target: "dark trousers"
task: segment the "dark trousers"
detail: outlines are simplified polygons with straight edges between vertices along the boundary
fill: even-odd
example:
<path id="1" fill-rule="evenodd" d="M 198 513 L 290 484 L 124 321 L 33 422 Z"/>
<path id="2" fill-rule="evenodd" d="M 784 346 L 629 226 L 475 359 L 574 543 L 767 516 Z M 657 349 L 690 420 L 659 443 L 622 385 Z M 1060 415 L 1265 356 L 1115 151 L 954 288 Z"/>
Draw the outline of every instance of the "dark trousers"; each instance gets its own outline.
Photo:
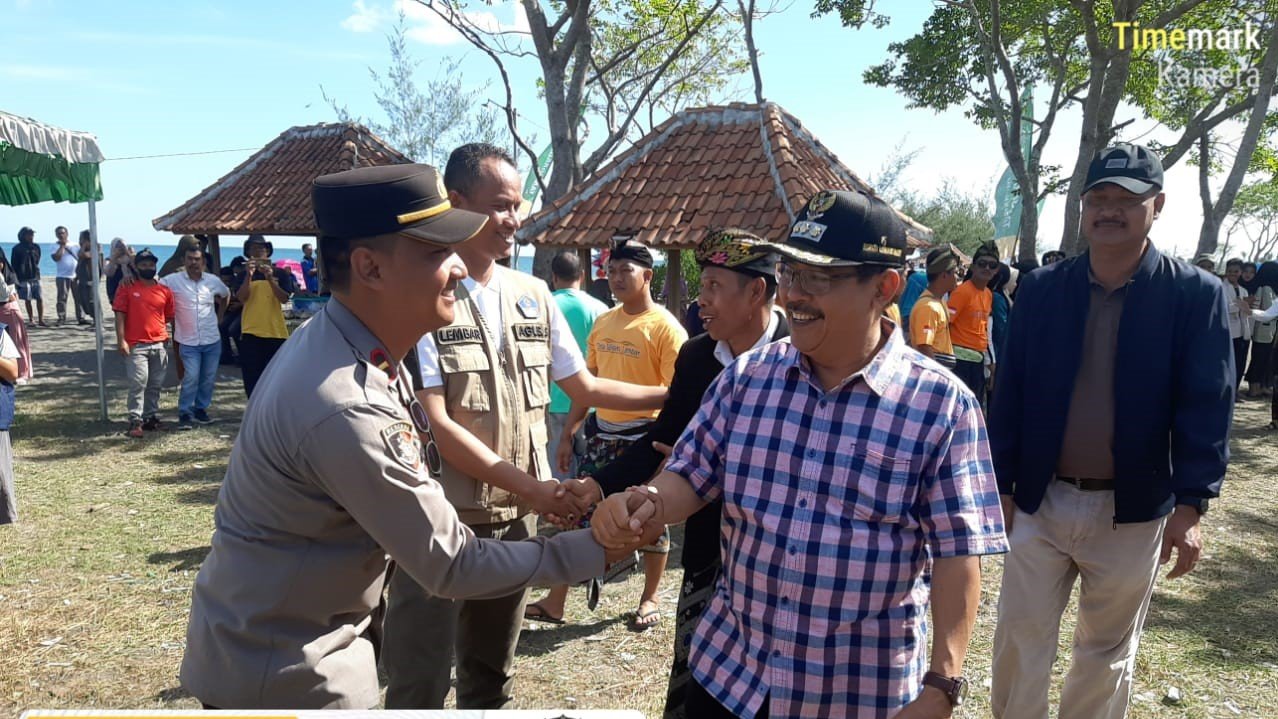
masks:
<path id="1" fill-rule="evenodd" d="M 219 329 L 222 345 L 221 364 L 232 364 L 238 361 L 236 348 L 232 346 L 232 338 L 239 338 L 241 334 L 241 313 L 237 311 L 233 313 L 226 313 L 219 324 Z"/>
<path id="2" fill-rule="evenodd" d="M 91 280 L 76 280 L 75 296 L 78 300 L 76 308 L 77 320 L 82 319 L 81 312 L 90 321 L 95 319 L 93 284 Z"/>
<path id="3" fill-rule="evenodd" d="M 451 684 L 450 672 L 455 656 L 457 680 L 457 709 L 507 709 L 512 701 L 515 653 L 524 615 L 526 589 L 503 597 L 481 600 L 451 600 L 431 595 L 401 569 L 391 579 L 386 613 L 381 661 L 388 679 L 385 703 L 386 709 L 442 709 Z M 533 514 L 510 522 L 471 526 L 477 537 L 508 541 L 521 541 L 537 534 Z"/>
<path id="4" fill-rule="evenodd" d="M 686 708 L 686 714 L 689 718 L 704 719 L 738 719 L 735 714 L 731 713 L 702 687 L 700 683 L 694 679 L 688 683 L 685 702 Z M 768 703 L 769 697 L 765 697 L 762 705 L 755 715 L 755 719 L 768 719 L 769 714 Z"/>
<path id="5" fill-rule="evenodd" d="M 1239 387 L 1245 373 L 1246 363 L 1248 356 L 1250 340 L 1242 338 L 1235 338 L 1233 341 L 1233 357 L 1235 364 L 1236 375 L 1235 388 Z"/>
<path id="6" fill-rule="evenodd" d="M 1274 354 L 1274 343 L 1261 343 L 1253 340 L 1251 348 L 1251 356 L 1245 378 L 1253 387 L 1268 387 L 1272 385 L 1273 373 L 1272 363 Z"/>
<path id="7" fill-rule="evenodd" d="M 953 372 L 976 396 L 979 403 L 984 407 L 985 403 L 985 371 L 983 362 L 972 362 L 959 359 L 956 363 Z"/>
<path id="8" fill-rule="evenodd" d="M 284 339 L 258 337 L 250 334 L 242 334 L 239 343 L 241 368 L 246 396 L 251 397 L 253 390 L 270 361 L 284 343 Z"/>

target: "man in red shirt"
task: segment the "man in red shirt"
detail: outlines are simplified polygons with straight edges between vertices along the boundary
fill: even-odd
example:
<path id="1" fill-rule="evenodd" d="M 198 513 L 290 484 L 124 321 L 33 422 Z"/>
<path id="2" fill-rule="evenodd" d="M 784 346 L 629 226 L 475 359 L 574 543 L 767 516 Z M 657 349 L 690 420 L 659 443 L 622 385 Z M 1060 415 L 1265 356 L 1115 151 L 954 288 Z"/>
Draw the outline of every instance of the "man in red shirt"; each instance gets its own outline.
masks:
<path id="1" fill-rule="evenodd" d="M 168 364 L 166 345 L 169 338 L 168 325 L 174 320 L 174 300 L 170 289 L 155 280 L 157 258 L 148 248 L 134 255 L 134 264 L 140 279 L 119 289 L 112 304 L 119 353 L 127 358 L 130 371 L 128 403 L 130 425 L 127 435 L 133 438 L 141 438 L 144 430 L 160 429 L 158 414 L 159 395 Z"/>

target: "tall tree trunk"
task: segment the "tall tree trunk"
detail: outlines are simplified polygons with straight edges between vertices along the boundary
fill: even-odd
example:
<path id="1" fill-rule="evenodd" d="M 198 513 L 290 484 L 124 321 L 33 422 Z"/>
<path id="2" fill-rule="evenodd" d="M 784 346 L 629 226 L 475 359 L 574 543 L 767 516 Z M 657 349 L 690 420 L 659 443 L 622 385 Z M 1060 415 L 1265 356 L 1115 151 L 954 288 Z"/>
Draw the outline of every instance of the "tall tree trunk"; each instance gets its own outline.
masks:
<path id="1" fill-rule="evenodd" d="M 762 105 L 764 101 L 761 74 L 758 59 L 758 54 L 753 35 L 753 21 L 756 4 L 755 0 L 738 0 L 738 5 L 743 25 L 749 60 L 752 71 L 754 84 L 756 103 Z"/>
<path id="2" fill-rule="evenodd" d="M 1278 78 L 1278 18 L 1270 18 L 1267 48 L 1260 65 L 1260 76 L 1256 102 L 1252 109 L 1235 157 L 1233 166 L 1215 203 L 1205 198 L 1204 216 L 1197 250 L 1198 254 L 1214 252 L 1218 242 L 1220 229 L 1232 207 L 1259 142 Z M 1208 165 L 1208 148 L 1200 144 L 1203 165 Z"/>
<path id="3" fill-rule="evenodd" d="M 1020 201 L 1022 206 L 1019 229 L 1019 241 L 1017 259 L 1022 262 L 1031 262 L 1037 260 L 1037 246 L 1036 241 L 1038 226 L 1037 195 L 1031 193 L 1027 193 L 1022 190 Z"/>

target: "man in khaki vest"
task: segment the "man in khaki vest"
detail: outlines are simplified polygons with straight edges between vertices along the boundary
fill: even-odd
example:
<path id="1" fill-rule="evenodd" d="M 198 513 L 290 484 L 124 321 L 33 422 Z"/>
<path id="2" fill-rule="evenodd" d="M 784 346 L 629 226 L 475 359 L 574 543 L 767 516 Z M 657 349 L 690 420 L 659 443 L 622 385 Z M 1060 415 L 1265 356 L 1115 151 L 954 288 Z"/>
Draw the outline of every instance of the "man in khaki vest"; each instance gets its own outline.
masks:
<path id="1" fill-rule="evenodd" d="M 423 389 L 418 392 L 441 448 L 445 494 L 477 537 L 522 541 L 537 534 L 533 512 L 574 520 L 582 516 L 596 497 L 579 497 L 580 480 L 571 484 L 575 491 L 563 492 L 549 468 L 545 414 L 552 379 L 577 403 L 626 410 L 657 409 L 665 399 L 665 389 L 603 380 L 591 376 L 569 327 L 543 281 L 496 264 L 510 255 L 519 223 L 521 181 L 511 156 L 495 146 L 478 143 L 460 147 L 451 154 L 444 177 L 452 206 L 488 214 L 488 223 L 478 234 L 457 248 L 470 276 L 458 286 L 454 322 L 422 338 L 418 346 Z M 441 709 L 450 686 L 450 670 L 455 649 L 457 664 L 457 706 L 462 709 L 500 709 L 508 706 L 512 697 L 514 655 L 524 612 L 525 590 L 483 601 L 455 601 L 431 594 L 406 574 L 396 573 L 390 584 L 383 665 L 388 677 L 387 709 Z"/>
<path id="2" fill-rule="evenodd" d="M 470 238 L 487 220 L 480 214 L 451 210 L 436 169 L 421 164 L 357 169 L 316 179 L 312 195 L 326 280 L 334 295 L 323 311 L 292 335 L 269 365 L 247 409 L 218 498 L 210 551 L 194 583 L 181 685 L 207 707 L 229 709 L 369 709 L 381 699 L 375 663 L 378 606 L 390 556 L 398 563 L 397 576 L 412 576 L 438 594 L 457 597 L 505 595 L 530 582 L 583 580 L 604 570 L 605 552 L 584 532 L 563 533 L 553 539 L 514 543 L 480 540 L 459 521 L 438 482 L 439 456 L 424 410 L 414 396 L 400 361 L 423 333 L 452 320 L 455 288 L 466 271 L 449 247 Z"/>

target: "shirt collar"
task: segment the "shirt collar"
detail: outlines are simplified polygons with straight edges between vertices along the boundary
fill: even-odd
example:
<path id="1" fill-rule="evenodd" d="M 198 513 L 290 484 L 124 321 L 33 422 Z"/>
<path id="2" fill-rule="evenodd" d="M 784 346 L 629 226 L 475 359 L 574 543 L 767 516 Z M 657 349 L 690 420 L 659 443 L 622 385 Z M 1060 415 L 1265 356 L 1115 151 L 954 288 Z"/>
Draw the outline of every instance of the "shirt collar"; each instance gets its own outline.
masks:
<path id="1" fill-rule="evenodd" d="M 500 293 L 500 286 L 501 266 L 496 266 L 487 284 L 481 286 L 474 278 L 468 275 L 460 281 L 468 292 L 474 297 L 480 291 L 494 292 Z"/>
<path id="2" fill-rule="evenodd" d="M 383 345 L 357 316 L 339 300 L 337 296 L 333 296 L 325 305 L 323 312 L 350 344 L 361 359 L 368 360 L 374 350 L 381 350 Z"/>
<path id="3" fill-rule="evenodd" d="M 859 378 L 863 379 L 870 390 L 883 397 L 894 387 L 900 385 L 897 381 L 898 375 L 907 367 L 908 361 L 906 354 L 907 347 L 902 333 L 895 331 L 896 326 L 884 316 L 881 320 L 881 330 L 887 339 L 864 367 L 846 378 L 829 392 L 836 392 L 852 384 Z M 791 344 L 783 360 L 787 364 L 786 371 L 794 371 L 814 386 L 821 387 L 816 379 L 806 358 Z"/>
<path id="4" fill-rule="evenodd" d="M 779 314 L 774 307 L 769 313 L 769 323 L 765 331 L 746 352 L 758 349 L 771 342 L 779 323 Z M 724 367 L 730 366 L 736 357 L 732 352 L 730 345 L 725 340 L 721 340 L 716 343 L 713 355 Z"/>

